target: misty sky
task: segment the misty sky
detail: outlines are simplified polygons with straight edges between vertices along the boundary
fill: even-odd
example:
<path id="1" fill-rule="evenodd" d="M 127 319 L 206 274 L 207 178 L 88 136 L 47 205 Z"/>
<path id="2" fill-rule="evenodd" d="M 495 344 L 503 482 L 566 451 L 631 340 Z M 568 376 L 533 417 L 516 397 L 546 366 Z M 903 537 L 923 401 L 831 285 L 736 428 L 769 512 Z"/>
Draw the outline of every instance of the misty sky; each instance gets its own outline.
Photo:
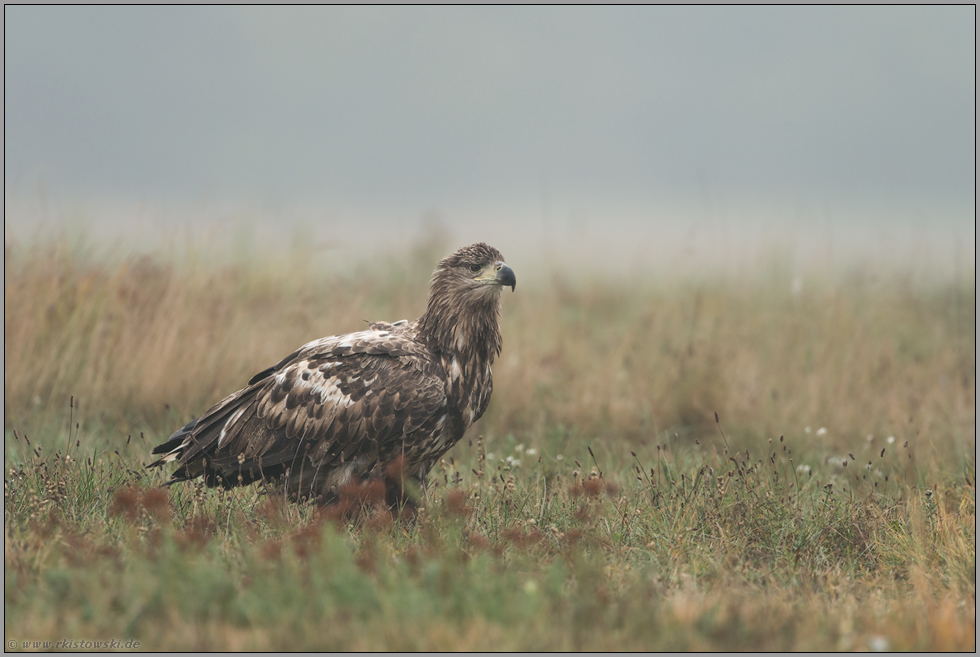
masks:
<path id="1" fill-rule="evenodd" d="M 975 10 L 972 6 L 898 7 L 335 8 L 57 7 L 7 6 L 5 13 L 5 189 L 44 184 L 50 193 L 189 201 L 229 198 L 418 210 L 470 203 L 552 204 L 557 211 L 579 203 L 635 205 L 718 194 L 736 197 L 789 199 L 807 203 L 923 199 L 973 208 L 975 170 Z"/>

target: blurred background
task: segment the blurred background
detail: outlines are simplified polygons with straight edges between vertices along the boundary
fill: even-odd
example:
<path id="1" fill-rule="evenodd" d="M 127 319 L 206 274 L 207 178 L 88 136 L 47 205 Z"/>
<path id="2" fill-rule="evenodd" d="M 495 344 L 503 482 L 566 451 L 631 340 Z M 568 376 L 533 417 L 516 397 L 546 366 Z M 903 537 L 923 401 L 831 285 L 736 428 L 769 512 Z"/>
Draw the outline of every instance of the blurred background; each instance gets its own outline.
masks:
<path id="1" fill-rule="evenodd" d="M 797 269 L 892 263 L 941 273 L 975 264 L 975 7 L 556 7 L 516 8 L 300 7 L 5 7 L 5 16 L 5 241 L 72 229 L 134 249 L 153 247 L 174 236 L 218 236 L 218 242 L 315 247 L 326 258 L 363 258 L 436 233 L 447 248 L 478 240 L 491 242 L 525 273 L 542 264 L 629 274 L 645 267 L 671 273 L 746 266 L 775 251 Z"/>

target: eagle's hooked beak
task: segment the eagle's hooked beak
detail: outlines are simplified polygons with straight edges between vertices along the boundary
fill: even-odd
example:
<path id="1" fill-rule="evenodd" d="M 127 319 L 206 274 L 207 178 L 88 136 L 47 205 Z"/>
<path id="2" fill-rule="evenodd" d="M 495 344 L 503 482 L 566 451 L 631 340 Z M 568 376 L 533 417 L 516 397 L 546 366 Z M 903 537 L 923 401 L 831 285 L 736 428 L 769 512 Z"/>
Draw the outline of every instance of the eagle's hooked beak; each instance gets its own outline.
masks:
<path id="1" fill-rule="evenodd" d="M 516 277 L 513 270 L 506 264 L 502 262 L 498 262 L 495 264 L 496 274 L 495 281 L 502 286 L 510 286 L 512 289 L 512 293 L 516 288 Z"/>

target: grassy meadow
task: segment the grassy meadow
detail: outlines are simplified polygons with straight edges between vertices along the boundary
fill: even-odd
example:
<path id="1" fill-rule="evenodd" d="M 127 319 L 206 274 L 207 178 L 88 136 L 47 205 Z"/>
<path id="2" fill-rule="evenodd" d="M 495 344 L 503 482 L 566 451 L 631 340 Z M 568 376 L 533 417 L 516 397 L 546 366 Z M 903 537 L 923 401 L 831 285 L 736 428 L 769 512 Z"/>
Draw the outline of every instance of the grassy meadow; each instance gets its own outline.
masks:
<path id="1" fill-rule="evenodd" d="M 357 520 L 338 519 L 331 510 L 290 504 L 252 488 L 223 492 L 190 485 L 160 488 L 170 471 L 145 471 L 153 445 L 309 339 L 363 329 L 365 320 L 413 319 L 423 312 L 429 276 L 437 259 L 460 245 L 423 240 L 396 257 L 367 258 L 341 270 L 316 265 L 324 256 L 300 245 L 272 256 L 210 257 L 206 242 L 128 255 L 76 239 L 5 240 L 4 461 L 5 640 L 7 650 L 90 649 L 96 641 L 120 641 L 120 650 L 975 650 L 976 456 L 975 285 L 973 265 L 960 279 L 862 267 L 806 272 L 803 285 L 792 286 L 792 268 L 775 256 L 736 273 L 673 277 L 585 275 L 516 262 L 517 292 L 502 295 L 503 354 L 495 366 L 491 408 L 436 470 L 414 521 L 398 520 L 367 498 Z"/>

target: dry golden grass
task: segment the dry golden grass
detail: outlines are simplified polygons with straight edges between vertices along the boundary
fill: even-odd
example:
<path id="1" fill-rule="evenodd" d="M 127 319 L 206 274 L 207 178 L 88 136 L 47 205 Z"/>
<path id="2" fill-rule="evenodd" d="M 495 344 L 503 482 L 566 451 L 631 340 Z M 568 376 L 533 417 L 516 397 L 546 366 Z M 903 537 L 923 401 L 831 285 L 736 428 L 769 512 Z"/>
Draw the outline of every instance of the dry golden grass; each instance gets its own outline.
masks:
<path id="1" fill-rule="evenodd" d="M 975 421 L 975 288 L 972 281 L 920 282 L 899 278 L 880 280 L 860 270 L 834 278 L 812 277 L 797 296 L 780 266 L 763 267 L 737 277 L 676 281 L 572 280 L 560 273 L 521 277 L 519 293 L 503 297 L 504 354 L 495 368 L 494 404 L 479 429 L 489 437 L 513 434 L 525 443 L 562 427 L 575 436 L 624 452 L 619 443 L 635 447 L 676 435 L 687 444 L 695 437 L 715 436 L 713 412 L 719 412 L 737 445 L 786 434 L 827 453 L 853 448 L 872 434 L 875 446 L 888 436 L 945 459 L 971 452 Z M 57 242 L 34 247 L 7 244 L 5 262 L 5 421 L 7 428 L 62 411 L 73 394 L 85 422 L 111 422 L 121 435 L 141 430 L 165 433 L 239 387 L 252 375 L 312 338 L 362 329 L 366 320 L 416 318 L 424 309 L 427 279 L 439 251 L 430 245 L 417 246 L 410 257 L 381 265 L 367 261 L 359 270 L 325 275 L 302 263 L 317 260 L 310 252 L 282 253 L 261 262 L 208 263 L 204 248 L 174 255 L 95 260 L 77 246 Z"/>
<path id="2" fill-rule="evenodd" d="M 869 265 L 835 275 L 810 272 L 794 295 L 789 269 L 776 258 L 739 274 L 680 279 L 584 277 L 513 261 L 519 289 L 503 296 L 504 353 L 496 365 L 491 410 L 435 473 L 421 517 L 407 524 L 377 510 L 353 524 L 332 524 L 310 507 L 282 506 L 250 489 L 226 493 L 184 486 L 159 495 L 160 475 L 141 471 L 153 444 L 310 338 L 362 329 L 365 320 L 413 318 L 422 312 L 432 263 L 455 245 L 420 243 L 399 259 L 330 272 L 310 250 L 268 254 L 267 260 L 208 260 L 208 245 L 131 257 L 97 253 L 71 241 L 5 244 L 5 639 L 138 638 L 147 649 L 618 650 L 975 650 L 975 282 L 878 275 Z"/>

